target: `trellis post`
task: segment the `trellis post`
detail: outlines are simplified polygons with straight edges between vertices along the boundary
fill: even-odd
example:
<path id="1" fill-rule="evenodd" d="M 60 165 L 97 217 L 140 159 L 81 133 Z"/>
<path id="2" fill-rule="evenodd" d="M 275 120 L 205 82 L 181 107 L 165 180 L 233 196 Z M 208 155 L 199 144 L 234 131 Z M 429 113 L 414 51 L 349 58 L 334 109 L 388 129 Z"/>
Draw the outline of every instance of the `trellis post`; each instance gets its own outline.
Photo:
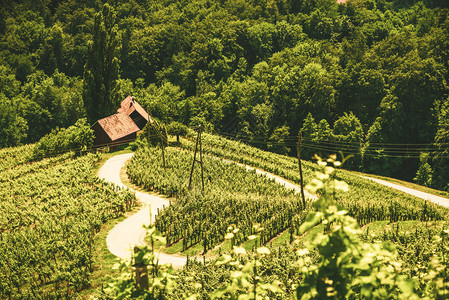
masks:
<path id="1" fill-rule="evenodd" d="M 299 167 L 300 177 L 301 197 L 302 195 L 303 206 L 304 210 L 306 208 L 306 204 L 304 190 L 303 176 L 302 169 L 301 159 L 300 158 L 301 148 L 302 136 L 300 131 L 298 134 L 297 151 L 297 155 Z"/>
<path id="2" fill-rule="evenodd" d="M 201 171 L 202 189 L 204 192 L 204 183 L 203 166 L 202 151 L 202 147 L 201 134 L 203 130 L 203 128 L 200 124 L 195 130 L 197 131 L 197 136 L 193 161 L 191 171 L 190 173 L 189 184 L 188 188 L 190 189 L 192 180 L 194 167 L 196 162 L 200 163 Z M 199 146 L 199 153 L 200 157 L 199 162 L 196 158 L 196 157 L 198 150 L 198 144 Z"/>

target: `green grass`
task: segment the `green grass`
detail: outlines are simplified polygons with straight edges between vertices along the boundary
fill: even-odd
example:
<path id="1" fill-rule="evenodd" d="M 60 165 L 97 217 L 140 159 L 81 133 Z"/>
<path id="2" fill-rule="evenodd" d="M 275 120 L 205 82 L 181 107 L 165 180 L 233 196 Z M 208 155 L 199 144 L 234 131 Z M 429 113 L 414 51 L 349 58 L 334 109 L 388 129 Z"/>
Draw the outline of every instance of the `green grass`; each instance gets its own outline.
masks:
<path id="1" fill-rule="evenodd" d="M 260 247 L 260 239 L 259 237 L 253 240 L 248 240 L 244 242 L 239 246 L 243 247 L 246 251 L 252 251 L 256 249 L 258 247 Z"/>
<path id="2" fill-rule="evenodd" d="M 206 258 L 212 258 L 217 257 L 221 254 L 219 253 L 227 253 L 231 251 L 232 249 L 232 244 L 230 240 L 225 240 L 225 241 L 211 250 L 206 253 Z"/>
<path id="3" fill-rule="evenodd" d="M 131 211 L 116 219 L 108 221 L 107 223 L 103 224 L 99 233 L 95 235 L 94 242 L 93 263 L 93 271 L 91 274 L 91 286 L 87 289 L 82 291 L 78 296 L 82 299 L 89 299 L 101 297 L 101 293 L 102 287 L 105 287 L 110 280 L 120 274 L 119 270 L 115 269 L 114 267 L 119 261 L 117 257 L 111 253 L 107 247 L 106 240 L 108 234 L 113 227 L 124 220 L 129 216 L 138 211 L 140 207 L 136 206 Z"/>
<path id="4" fill-rule="evenodd" d="M 280 247 L 285 245 L 290 242 L 290 233 L 288 228 L 287 230 L 286 230 L 278 235 L 278 236 L 272 239 L 270 243 L 272 247 Z"/>
<path id="5" fill-rule="evenodd" d="M 203 254 L 203 250 L 204 248 L 201 242 L 198 243 L 190 247 L 184 251 L 183 250 L 182 255 L 185 255 L 194 256 Z"/>

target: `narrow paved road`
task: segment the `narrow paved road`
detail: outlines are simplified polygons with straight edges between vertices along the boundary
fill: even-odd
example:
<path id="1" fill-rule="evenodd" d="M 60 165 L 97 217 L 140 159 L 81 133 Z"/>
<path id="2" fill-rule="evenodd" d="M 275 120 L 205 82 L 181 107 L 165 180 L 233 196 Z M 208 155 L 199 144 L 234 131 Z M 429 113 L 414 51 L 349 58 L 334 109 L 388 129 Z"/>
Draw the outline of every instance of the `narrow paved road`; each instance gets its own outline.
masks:
<path id="1" fill-rule="evenodd" d="M 127 260 L 131 258 L 132 252 L 133 245 L 144 245 L 145 231 L 142 226 L 147 225 L 154 221 L 158 209 L 162 209 L 170 204 L 168 200 L 157 196 L 135 191 L 137 200 L 141 202 L 143 206 L 139 211 L 114 227 L 109 233 L 106 240 L 108 249 L 116 256 L 122 259 Z M 98 176 L 106 181 L 123 188 L 128 188 L 121 182 L 120 175 L 120 170 L 124 167 L 126 162 L 132 157 L 134 153 L 113 156 L 105 163 L 98 172 Z M 293 189 L 299 193 L 301 188 L 293 184 L 280 177 L 267 172 L 237 163 L 236 164 L 249 170 L 256 170 L 256 173 L 274 179 L 276 183 L 283 185 L 289 189 Z M 180 267 L 185 265 L 186 261 L 186 256 L 172 255 L 161 253 L 159 255 L 159 262 L 163 264 L 169 263 L 174 267 Z M 305 196 L 313 200 L 316 199 L 316 196 L 305 191 Z M 229 163 L 235 163 L 231 161 L 225 161 Z M 150 207 L 151 209 L 151 219 L 150 216 Z"/>
<path id="2" fill-rule="evenodd" d="M 141 202 L 143 206 L 139 211 L 114 227 L 109 233 L 106 240 L 107 246 L 111 253 L 124 260 L 130 260 L 132 253 L 132 249 L 134 245 L 143 245 L 146 231 L 142 226 L 147 225 L 154 221 L 157 210 L 169 205 L 169 200 L 157 196 L 135 191 L 137 200 Z M 120 171 L 128 160 L 133 156 L 133 152 L 112 157 L 102 166 L 98 173 L 99 177 L 120 187 L 127 188 L 121 181 L 120 176 Z M 160 264 L 170 264 L 174 267 L 180 267 L 186 264 L 186 258 L 182 256 L 164 254 L 160 253 L 158 258 Z M 151 210 L 151 219 L 150 216 L 150 208 Z"/>
<path id="3" fill-rule="evenodd" d="M 162 209 L 170 204 L 168 200 L 157 196 L 135 191 L 137 200 L 143 204 L 142 208 L 136 213 L 114 227 L 109 233 L 106 240 L 108 249 L 115 255 L 120 258 L 126 260 L 131 258 L 132 249 L 134 245 L 144 245 L 145 231 L 142 226 L 151 224 L 154 220 L 158 209 Z M 133 156 L 133 152 L 112 157 L 102 166 L 98 173 L 99 177 L 120 187 L 127 188 L 121 181 L 120 176 L 120 170 L 124 167 L 126 162 Z M 449 208 L 449 199 L 422 192 L 408 188 L 379 179 L 364 177 L 365 178 L 387 186 L 438 204 Z M 227 163 L 234 163 L 249 170 L 256 170 L 256 173 L 266 176 L 273 179 L 279 184 L 283 185 L 289 189 L 294 189 L 298 194 L 300 191 L 300 187 L 287 181 L 280 177 L 275 175 L 252 167 L 226 160 Z M 159 255 L 159 262 L 163 264 L 169 263 L 174 267 L 180 267 L 185 265 L 186 261 L 186 257 L 177 255 L 172 255 L 161 253 Z M 312 200 L 317 200 L 316 196 L 305 191 L 306 197 Z"/>
<path id="4" fill-rule="evenodd" d="M 449 207 L 449 199 L 431 194 L 420 191 L 405 187 L 401 185 L 395 184 L 384 180 L 368 177 L 363 176 L 363 178 L 371 180 L 375 182 L 403 192 L 417 197 L 422 199 L 427 200 L 442 206 Z"/>

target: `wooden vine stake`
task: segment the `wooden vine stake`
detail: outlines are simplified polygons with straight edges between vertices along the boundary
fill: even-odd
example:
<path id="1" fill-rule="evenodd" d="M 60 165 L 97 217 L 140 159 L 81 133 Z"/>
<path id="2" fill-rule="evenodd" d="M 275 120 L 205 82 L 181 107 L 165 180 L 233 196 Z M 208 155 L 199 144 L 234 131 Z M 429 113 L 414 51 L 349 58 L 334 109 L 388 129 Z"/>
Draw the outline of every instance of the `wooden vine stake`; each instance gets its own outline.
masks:
<path id="1" fill-rule="evenodd" d="M 166 170 L 165 155 L 165 136 L 163 130 L 161 130 L 160 133 L 160 138 L 162 153 L 163 165 L 164 171 Z"/>
<path id="2" fill-rule="evenodd" d="M 191 185 L 193 174 L 195 163 L 196 162 L 200 163 L 201 171 L 202 189 L 204 192 L 204 183 L 203 168 L 202 149 L 201 134 L 204 128 L 200 125 L 194 129 L 198 132 L 197 136 L 193 161 L 191 171 L 190 173 L 189 184 L 188 188 L 191 189 Z M 199 146 L 199 153 L 200 157 L 199 162 L 196 158 L 196 157 L 198 150 L 198 144 Z"/>
<path id="3" fill-rule="evenodd" d="M 301 194 L 303 202 L 303 206 L 304 210 L 306 208 L 306 204 L 304 192 L 304 187 L 302 170 L 302 166 L 300 156 L 301 151 L 301 147 L 302 137 L 301 132 L 299 132 L 298 137 L 297 149 L 297 153 L 299 168 L 300 176 L 300 180 Z"/>
<path id="4" fill-rule="evenodd" d="M 141 250 L 136 246 L 134 247 L 135 261 L 133 267 L 135 270 L 135 284 L 137 289 L 141 291 L 143 291 L 148 290 L 149 286 L 149 282 L 147 266 L 143 261 L 144 260 L 137 255 Z"/>

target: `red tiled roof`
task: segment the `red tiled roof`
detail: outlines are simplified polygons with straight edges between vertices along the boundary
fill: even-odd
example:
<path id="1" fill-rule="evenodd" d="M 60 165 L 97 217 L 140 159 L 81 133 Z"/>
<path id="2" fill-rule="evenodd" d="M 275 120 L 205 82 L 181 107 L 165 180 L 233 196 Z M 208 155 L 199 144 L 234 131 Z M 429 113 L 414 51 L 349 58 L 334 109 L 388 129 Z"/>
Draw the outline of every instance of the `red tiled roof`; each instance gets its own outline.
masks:
<path id="1" fill-rule="evenodd" d="M 130 96 L 127 96 L 121 103 L 121 107 L 116 111 L 119 113 L 124 113 L 128 115 L 130 115 L 133 111 L 137 111 L 147 122 L 152 122 L 152 120 L 149 114 Z"/>
<path id="2" fill-rule="evenodd" d="M 139 131 L 139 128 L 127 114 L 118 113 L 102 119 L 98 120 L 98 122 L 105 131 L 107 135 L 111 138 L 112 141 L 116 140 L 133 133 Z"/>

